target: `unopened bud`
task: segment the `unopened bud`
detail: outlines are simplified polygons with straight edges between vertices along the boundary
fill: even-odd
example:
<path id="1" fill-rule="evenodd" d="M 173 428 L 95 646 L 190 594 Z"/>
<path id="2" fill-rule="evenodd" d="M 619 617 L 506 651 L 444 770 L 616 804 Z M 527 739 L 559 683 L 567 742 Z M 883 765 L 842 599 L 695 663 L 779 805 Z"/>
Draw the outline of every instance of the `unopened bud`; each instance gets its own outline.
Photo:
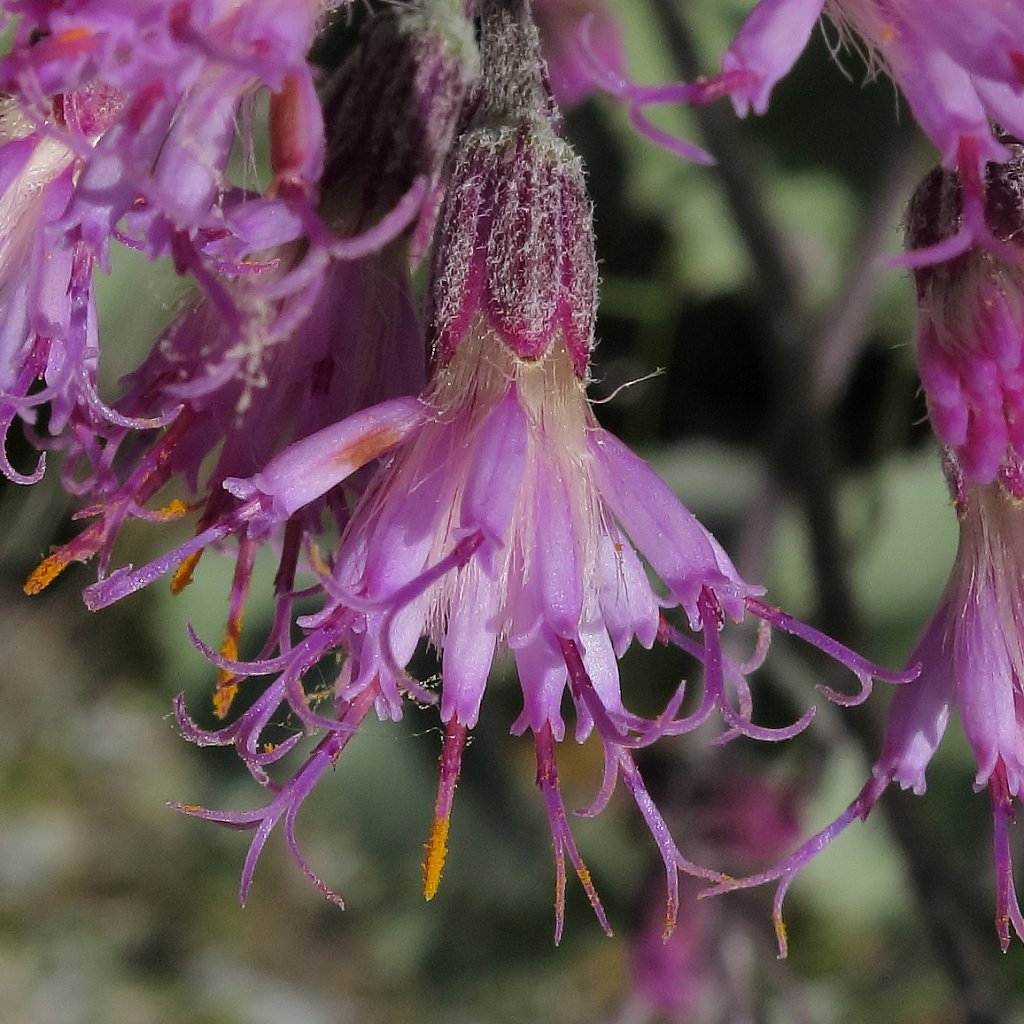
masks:
<path id="1" fill-rule="evenodd" d="M 947 447 L 954 472 L 960 476 L 958 487 L 989 483 L 997 478 L 1018 497 L 1024 497 L 1024 272 L 1020 262 L 992 252 L 989 247 L 975 246 L 945 262 L 930 264 L 915 270 L 919 309 L 918 362 L 933 427 L 940 441 Z M 961 228 L 963 189 L 957 173 L 937 168 L 924 179 L 913 197 L 908 214 L 907 248 L 924 248 L 946 240 Z M 986 166 L 984 214 L 986 226 L 996 240 L 1009 248 L 1024 242 L 1024 145 L 1007 139 L 1011 160 Z"/>

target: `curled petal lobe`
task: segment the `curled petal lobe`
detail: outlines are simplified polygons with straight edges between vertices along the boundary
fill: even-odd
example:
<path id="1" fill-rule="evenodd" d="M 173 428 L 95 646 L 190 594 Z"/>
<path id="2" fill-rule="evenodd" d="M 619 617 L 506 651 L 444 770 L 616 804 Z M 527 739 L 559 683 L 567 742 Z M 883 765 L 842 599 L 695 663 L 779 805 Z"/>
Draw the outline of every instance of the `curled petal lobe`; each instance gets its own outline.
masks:
<path id="1" fill-rule="evenodd" d="M 697 605 L 702 586 L 710 584 L 723 608 L 733 619 L 741 619 L 743 615 L 743 597 L 759 591 L 741 580 L 728 557 L 712 536 L 680 502 L 667 486 L 647 465 L 607 432 L 596 430 L 590 435 L 596 478 L 603 498 L 633 542 L 667 585 L 688 616 L 692 629 L 700 628 L 701 620 Z"/>
<path id="2" fill-rule="evenodd" d="M 765 114 L 772 90 L 777 82 L 788 73 L 807 44 L 813 29 L 822 13 L 825 0 L 761 0 L 747 19 L 723 56 L 722 69 L 726 74 L 740 70 L 752 72 L 758 77 L 756 83 L 734 91 L 732 97 L 737 114 L 744 117 L 751 109 L 758 114 Z"/>

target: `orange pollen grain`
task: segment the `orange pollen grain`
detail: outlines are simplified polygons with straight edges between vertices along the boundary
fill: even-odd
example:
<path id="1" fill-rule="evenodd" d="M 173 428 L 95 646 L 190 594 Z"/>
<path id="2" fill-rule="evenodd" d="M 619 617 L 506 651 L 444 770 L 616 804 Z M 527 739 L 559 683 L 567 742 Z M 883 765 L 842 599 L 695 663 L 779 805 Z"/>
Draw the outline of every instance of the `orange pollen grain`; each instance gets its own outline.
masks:
<path id="1" fill-rule="evenodd" d="M 59 45 L 71 44 L 90 37 L 94 34 L 91 29 L 85 26 L 77 26 L 66 30 L 55 37 L 54 42 Z"/>
<path id="2" fill-rule="evenodd" d="M 402 433 L 389 426 L 382 426 L 365 433 L 336 453 L 334 460 L 338 465 L 345 467 L 351 466 L 358 468 L 368 463 L 393 447 L 402 439 Z"/>
<path id="3" fill-rule="evenodd" d="M 438 890 L 447 854 L 447 839 L 449 831 L 450 821 L 448 817 L 434 819 L 429 839 L 425 845 L 425 858 L 423 866 L 423 893 L 425 900 L 429 901 L 433 899 Z"/>
<path id="4" fill-rule="evenodd" d="M 238 685 L 232 672 L 222 667 L 218 673 L 213 701 L 214 712 L 219 719 L 223 719 L 228 713 L 238 690 Z M 240 616 L 230 622 L 228 633 L 225 637 L 220 649 L 220 654 L 227 659 L 238 660 L 238 640 L 242 624 Z"/>
<path id="5" fill-rule="evenodd" d="M 156 515 L 166 520 L 171 521 L 179 519 L 185 516 L 189 511 L 189 506 L 184 502 L 179 499 L 173 499 L 167 505 L 156 511 Z"/>
<path id="6" fill-rule="evenodd" d="M 205 549 L 200 549 L 184 559 L 173 574 L 170 586 L 172 594 L 179 595 L 192 581 L 194 571 Z"/>
<path id="7" fill-rule="evenodd" d="M 890 45 L 896 38 L 897 34 L 895 25 L 891 23 L 886 23 L 881 26 L 879 33 L 880 42 L 884 45 Z"/>

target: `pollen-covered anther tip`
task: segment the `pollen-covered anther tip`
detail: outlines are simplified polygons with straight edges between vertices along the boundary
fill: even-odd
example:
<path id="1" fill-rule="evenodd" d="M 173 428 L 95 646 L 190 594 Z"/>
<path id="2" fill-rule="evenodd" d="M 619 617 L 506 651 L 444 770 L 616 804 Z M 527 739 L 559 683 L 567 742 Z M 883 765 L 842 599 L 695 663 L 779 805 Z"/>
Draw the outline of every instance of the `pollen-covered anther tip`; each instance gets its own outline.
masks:
<path id="1" fill-rule="evenodd" d="M 428 841 L 424 844 L 425 856 L 423 867 L 423 893 L 425 901 L 431 901 L 438 891 L 447 855 L 447 841 L 450 824 L 450 820 L 447 816 L 434 819 Z"/>
<path id="2" fill-rule="evenodd" d="M 23 586 L 23 592 L 27 595 L 32 596 L 44 591 L 68 566 L 71 559 L 63 552 L 57 551 L 44 559 L 28 576 Z"/>
<path id="3" fill-rule="evenodd" d="M 1009 931 L 1010 925 L 1010 919 L 1009 914 L 997 915 L 995 922 L 1000 949 L 1004 955 L 1008 952 L 1010 944 L 1010 935 Z"/>
<path id="4" fill-rule="evenodd" d="M 171 580 L 170 587 L 171 593 L 178 596 L 193 580 L 193 575 L 204 549 L 200 549 L 186 557 L 175 571 Z"/>
<path id="5" fill-rule="evenodd" d="M 788 935 L 786 926 L 780 915 L 776 915 L 773 919 L 773 923 L 778 945 L 778 951 L 777 958 L 781 960 L 787 958 L 788 954 Z"/>
<path id="6" fill-rule="evenodd" d="M 173 499 L 166 505 L 156 511 L 155 515 L 164 521 L 174 521 L 183 518 L 190 510 L 190 506 L 185 502 L 179 499 Z"/>
<path id="7" fill-rule="evenodd" d="M 234 682 L 223 682 L 219 676 L 212 700 L 214 714 L 218 719 L 223 720 L 229 712 L 234 699 L 238 691 L 238 684 Z M 234 678 L 228 675 L 229 680 Z"/>
<path id="8" fill-rule="evenodd" d="M 65 30 L 53 38 L 56 45 L 70 45 L 81 41 L 92 36 L 93 32 L 91 28 L 87 26 L 74 26 Z"/>
<path id="9" fill-rule="evenodd" d="M 224 719 L 227 715 L 238 690 L 237 675 L 226 668 L 220 668 L 215 683 L 215 690 L 212 700 L 214 712 L 218 719 Z M 227 660 L 237 661 L 239 654 L 239 640 L 242 624 L 240 618 L 234 618 L 229 624 L 228 631 L 220 647 L 220 655 Z"/>

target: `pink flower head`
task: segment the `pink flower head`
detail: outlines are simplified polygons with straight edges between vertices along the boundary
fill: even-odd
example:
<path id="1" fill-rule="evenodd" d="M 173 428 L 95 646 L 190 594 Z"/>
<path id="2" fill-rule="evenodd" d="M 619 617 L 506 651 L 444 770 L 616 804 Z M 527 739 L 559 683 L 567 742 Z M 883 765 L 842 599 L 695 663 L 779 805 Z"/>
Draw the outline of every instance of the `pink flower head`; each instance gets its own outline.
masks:
<path id="1" fill-rule="evenodd" d="M 255 832 L 241 880 L 244 900 L 264 841 L 279 820 L 304 871 L 329 895 L 298 853 L 293 830 L 297 810 L 316 781 L 333 764 L 369 709 L 388 719 L 402 716 L 405 696 L 438 705 L 446 729 L 435 812 L 424 865 L 424 895 L 435 896 L 445 861 L 451 812 L 468 731 L 477 723 L 495 656 L 508 649 L 519 677 L 523 707 L 511 730 L 534 734 L 538 781 L 548 813 L 556 859 L 556 940 L 562 932 L 567 859 L 574 868 L 603 927 L 609 927 L 593 883 L 573 840 L 559 788 L 555 744 L 566 736 L 565 709 L 573 709 L 577 740 L 596 733 L 604 749 L 605 779 L 587 815 L 601 810 L 620 778 L 641 812 L 664 861 L 668 891 L 665 932 L 676 924 L 680 871 L 717 882 L 722 876 L 683 857 L 647 791 L 631 751 L 661 736 L 692 732 L 718 712 L 725 723 L 722 741 L 739 735 L 773 740 L 795 735 L 811 720 L 811 710 L 789 728 L 771 729 L 754 724 L 747 676 L 767 651 L 767 626 L 749 665 L 724 656 L 718 636 L 726 621 L 754 616 L 811 640 L 850 667 L 860 679 L 864 697 L 874 676 L 892 677 L 759 600 L 761 589 L 744 582 L 719 544 L 647 465 L 596 423 L 584 391 L 593 339 L 597 276 L 591 216 L 580 163 L 553 129 L 551 101 L 544 88 L 535 29 L 496 0 L 483 6 L 481 84 L 469 102 L 475 116 L 452 155 L 431 269 L 428 327 L 434 346 L 433 374 L 421 399 L 398 398 L 361 412 L 293 444 L 248 479 L 227 478 L 223 486 L 241 502 L 233 517 L 196 545 L 238 530 L 256 538 L 307 507 L 361 466 L 385 454 L 328 563 L 316 567 L 323 607 L 297 621 L 305 637 L 272 657 L 244 664 L 202 648 L 218 667 L 240 676 L 269 675 L 273 681 L 241 717 L 217 733 L 201 731 L 178 709 L 185 735 L 201 744 L 234 744 L 255 778 L 275 793 L 268 806 L 242 813 L 185 808 L 189 813 Z M 644 719 L 625 708 L 616 662 L 635 638 L 645 648 L 657 641 L 676 644 L 703 666 L 704 695 L 693 712 L 677 718 L 686 690 L 681 685 L 657 720 Z M 299 741 L 268 749 L 260 737 L 282 703 L 325 736 L 290 782 L 278 783 L 266 771 Z M 100 606 L 149 582 L 187 552 L 181 550 L 138 571 L 115 574 L 86 591 L 91 606 Z M 310 708 L 302 681 L 308 671 L 336 651 L 342 658 L 329 715 Z M 424 638 L 441 656 L 440 692 L 412 678 L 407 667 Z M 669 623 L 666 610 L 679 607 L 682 630 Z M 643 558 L 661 581 L 652 587 Z"/>
<path id="2" fill-rule="evenodd" d="M 1024 521 L 1019 500 L 997 484 L 970 487 L 960 511 L 960 543 L 952 573 L 939 607 L 916 652 L 922 664 L 921 678 L 896 696 L 890 711 L 881 757 L 874 769 L 874 779 L 883 783 L 894 781 L 919 793 L 925 789 L 925 768 L 942 736 L 952 706 L 958 707 L 965 734 L 977 760 L 976 789 L 989 788 L 993 808 L 997 902 L 996 926 L 1002 948 L 1008 948 L 1011 928 L 1024 941 L 1024 924 L 1014 887 L 1008 827 L 1014 819 L 1013 802 L 1024 796 L 1024 733 L 1019 712 L 1024 695 Z"/>
<path id="3" fill-rule="evenodd" d="M 0 130 L 0 189 L 6 217 L 7 254 L 25 257 L 0 268 L 5 317 L 0 353 L 0 424 L 4 439 L 15 417 L 31 425 L 36 407 L 49 404 L 48 438 L 32 438 L 39 445 L 90 449 L 90 459 L 114 458 L 110 438 L 166 425 L 177 404 L 164 402 L 160 414 L 131 415 L 105 406 L 95 390 L 99 348 L 91 287 L 94 265 L 107 265 L 110 241 L 123 242 L 152 256 L 170 254 L 179 273 L 190 272 L 230 320 L 232 303 L 217 280 L 217 271 L 246 272 L 261 242 L 238 231 L 255 218 L 238 215 L 240 190 L 229 186 L 226 170 L 241 106 L 262 86 L 272 90 L 271 143 L 277 190 L 312 191 L 323 165 L 323 129 L 311 71 L 305 57 L 325 7 L 320 0 L 227 2 L 223 0 L 111 2 L 107 0 L 17 0 L 6 7 L 17 16 L 11 47 L 0 61 L 0 86 L 7 95 Z M 33 473 L 20 473 L 3 458 L 0 468 L 11 480 L 31 484 L 43 473 L 42 459 Z M 301 233 L 295 216 L 291 240 Z"/>
<path id="4" fill-rule="evenodd" d="M 427 188 L 411 242 L 412 256 L 418 260 L 429 245 L 441 196 L 441 172 L 450 151 L 466 93 L 479 71 L 472 23 L 447 0 L 422 0 L 411 5 L 381 10 L 365 28 L 357 51 L 338 74 L 325 104 L 325 118 L 331 129 L 325 172 L 325 179 L 336 183 L 335 196 L 349 195 L 347 216 L 357 222 L 371 211 L 390 209 L 419 181 Z M 334 211 L 344 221 L 346 213 Z"/>
<path id="5" fill-rule="evenodd" d="M 921 268 L 916 273 L 919 312 L 918 361 L 934 431 L 951 455 L 964 484 L 988 484 L 998 477 L 1018 497 L 1024 497 L 1024 273 L 1019 262 L 1009 262 L 985 249 L 973 248 L 949 261 Z M 918 188 L 909 212 L 908 246 L 913 249 L 938 246 L 957 233 L 962 220 L 963 188 L 957 174 L 936 168 Z M 1024 239 L 1024 219 L 1019 193 L 1024 177 L 1024 146 L 1007 142 L 1013 159 L 1004 164 L 989 164 L 986 175 L 985 214 L 989 232 L 1004 244 Z"/>
<path id="6" fill-rule="evenodd" d="M 310 68 L 305 59 L 326 5 L 320 0 L 186 0 L 180 3 L 146 0 L 126 4 L 110 0 L 77 0 L 73 3 L 24 0 L 7 5 L 19 14 L 12 51 L 0 61 L 0 85 L 32 106 L 44 107 L 49 96 L 93 87 L 116 91 L 122 100 L 119 114 L 90 148 L 75 147 L 83 163 L 63 222 L 66 230 L 78 230 L 95 257 L 105 261 L 110 238 L 121 231 L 151 255 L 170 253 L 184 270 L 200 256 L 201 232 L 224 231 L 219 209 L 227 187 L 226 172 L 239 106 L 262 86 L 274 93 L 274 104 L 288 106 L 287 146 L 287 172 L 311 185 L 319 175 L 324 133 Z"/>
<path id="7" fill-rule="evenodd" d="M 240 501 L 223 486 L 225 479 L 253 477 L 284 447 L 360 410 L 394 397 L 419 393 L 425 382 L 426 350 L 410 293 L 409 246 L 444 161 L 464 94 L 475 70 L 467 23 L 431 22 L 424 11 L 388 10 L 369 23 L 360 46 L 333 90 L 330 112 L 346 142 L 332 148 L 318 211 L 293 215 L 279 203 L 252 200 L 231 211 L 237 234 L 266 247 L 246 272 L 207 281 L 207 293 L 166 332 L 143 365 L 129 377 L 119 409 L 174 418 L 167 428 L 143 442 L 126 430 L 97 439 L 88 434 L 73 446 L 66 467 L 67 484 L 93 501 L 81 515 L 93 520 L 80 535 L 51 554 L 30 577 L 25 589 L 37 593 L 71 562 L 98 556 L 103 578 L 120 528 L 129 517 L 160 521 L 186 514 L 188 507 L 179 499 L 154 512 L 147 503 L 174 480 L 184 487 L 192 507 L 203 507 L 196 537 L 176 552 L 180 562 L 172 586 L 177 593 L 189 582 L 205 545 L 231 532 Z M 300 550 L 320 530 L 322 513 L 328 508 L 341 529 L 359 492 L 354 481 L 306 506 L 286 526 L 279 576 L 279 621 L 267 649 L 273 649 L 290 623 L 290 601 Z M 223 654 L 234 658 L 258 537 L 242 539 Z M 226 713 L 236 680 L 222 672 L 216 699 L 218 712 Z M 387 88 L 371 88 L 356 68 L 387 69 Z M 401 140 L 404 160 L 396 164 L 392 140 Z M 99 586 L 103 593 L 117 588 L 117 575 Z M 386 47 L 389 61 L 372 60 Z M 289 240 L 305 229 L 301 243 Z"/>
<path id="8" fill-rule="evenodd" d="M 933 429 L 945 448 L 946 470 L 961 529 L 955 563 L 938 608 L 910 660 L 921 665 L 920 677 L 897 691 L 889 711 L 881 754 L 865 787 L 847 810 L 781 865 L 762 874 L 718 884 L 715 893 L 776 880 L 775 918 L 781 950 L 786 948 L 781 916 L 783 897 L 799 870 L 855 819 L 864 819 L 891 782 L 923 794 L 926 770 L 942 738 L 952 710 L 958 708 L 966 737 L 977 761 L 976 789 L 988 788 L 993 806 L 997 900 L 996 927 L 1004 951 L 1010 942 L 1010 927 L 1024 941 L 1024 924 L 1013 881 L 1008 828 L 1013 819 L 1013 802 L 1024 795 L 1024 551 L 1024 483 L 1021 421 L 1024 416 L 1024 280 L 1019 263 L 1010 264 L 986 248 L 974 248 L 942 263 L 916 270 L 920 325 L 918 359 Z M 963 190 L 956 174 L 937 168 L 922 183 L 911 202 L 907 245 L 937 247 L 956 230 L 962 215 Z M 987 167 L 984 213 L 993 236 L 1004 242 L 1019 236 L 1024 226 L 1020 188 L 1024 177 L 1023 147 L 1010 141 L 1011 162 Z"/>
<path id="9" fill-rule="evenodd" d="M 1020 46 L 1024 40 L 1024 15 L 1011 4 L 989 0 L 964 5 L 938 0 L 761 0 L 738 32 L 723 58 L 723 72 L 748 71 L 756 78 L 748 85 L 731 91 L 738 114 L 765 112 L 773 86 L 789 71 L 804 48 L 823 10 L 842 29 L 853 29 L 868 46 L 869 50 L 900 86 L 919 122 L 937 145 L 948 167 L 956 162 L 961 137 L 976 137 L 982 159 L 995 159 L 1001 151 L 988 123 L 1005 102 L 1009 111 L 1022 83 Z"/>
<path id="10" fill-rule="evenodd" d="M 921 667 L 919 678 L 897 689 L 887 719 L 882 752 L 860 794 L 840 816 L 776 868 L 755 875 L 718 883 L 710 892 L 715 894 L 777 881 L 774 916 L 781 955 L 786 955 L 786 936 L 782 918 L 783 898 L 802 867 L 817 855 L 855 819 L 865 819 L 891 782 L 919 793 L 925 792 L 925 771 L 944 734 L 952 708 L 958 708 L 966 736 L 978 762 L 975 788 L 988 787 L 993 807 L 997 901 L 996 927 L 1003 950 L 1009 946 L 1010 928 L 1024 941 L 1024 922 L 1015 893 L 1008 831 L 1014 817 L 1013 801 L 1021 798 L 1024 779 L 1024 736 L 1019 711 L 1024 692 L 1024 521 L 1019 500 L 996 483 L 984 486 L 972 485 L 962 494 L 960 542 L 953 570 L 937 611 L 910 659 Z"/>
<path id="11" fill-rule="evenodd" d="M 96 390 L 98 340 L 92 285 L 93 259 L 77 232 L 65 232 L 63 223 L 82 164 L 75 145 L 89 147 L 118 113 L 120 96 L 102 87 L 57 96 L 41 115 L 11 96 L 0 101 L 0 304 L 4 314 L 0 340 L 0 469 L 10 480 L 23 484 L 35 483 L 43 473 L 45 457 L 41 457 L 34 472 L 24 474 L 11 465 L 6 454 L 7 433 L 18 418 L 31 428 L 38 407 L 49 404 L 48 433 L 56 437 L 71 425 L 128 425 L 125 419 L 102 403 Z M 41 448 L 47 440 L 32 436 Z M 77 145 L 67 143 L 65 136 L 73 136 Z M 148 420 L 134 426 L 153 426 Z"/>
<path id="12" fill-rule="evenodd" d="M 940 248 L 909 252 L 903 263 L 915 266 L 949 257 L 976 241 L 991 241 L 982 214 L 985 163 L 1005 159 L 1007 152 L 993 132 L 992 120 L 1015 134 L 1024 134 L 1024 11 L 1017 5 L 991 0 L 965 4 L 942 0 L 826 0 L 761 0 L 740 30 L 722 59 L 723 76 L 750 73 L 751 83 L 730 90 L 737 113 L 765 112 L 773 85 L 788 72 L 803 49 L 822 10 L 844 31 L 853 30 L 866 44 L 870 54 L 900 87 L 915 117 L 941 153 L 943 166 L 960 172 L 966 189 L 963 230 Z"/>

